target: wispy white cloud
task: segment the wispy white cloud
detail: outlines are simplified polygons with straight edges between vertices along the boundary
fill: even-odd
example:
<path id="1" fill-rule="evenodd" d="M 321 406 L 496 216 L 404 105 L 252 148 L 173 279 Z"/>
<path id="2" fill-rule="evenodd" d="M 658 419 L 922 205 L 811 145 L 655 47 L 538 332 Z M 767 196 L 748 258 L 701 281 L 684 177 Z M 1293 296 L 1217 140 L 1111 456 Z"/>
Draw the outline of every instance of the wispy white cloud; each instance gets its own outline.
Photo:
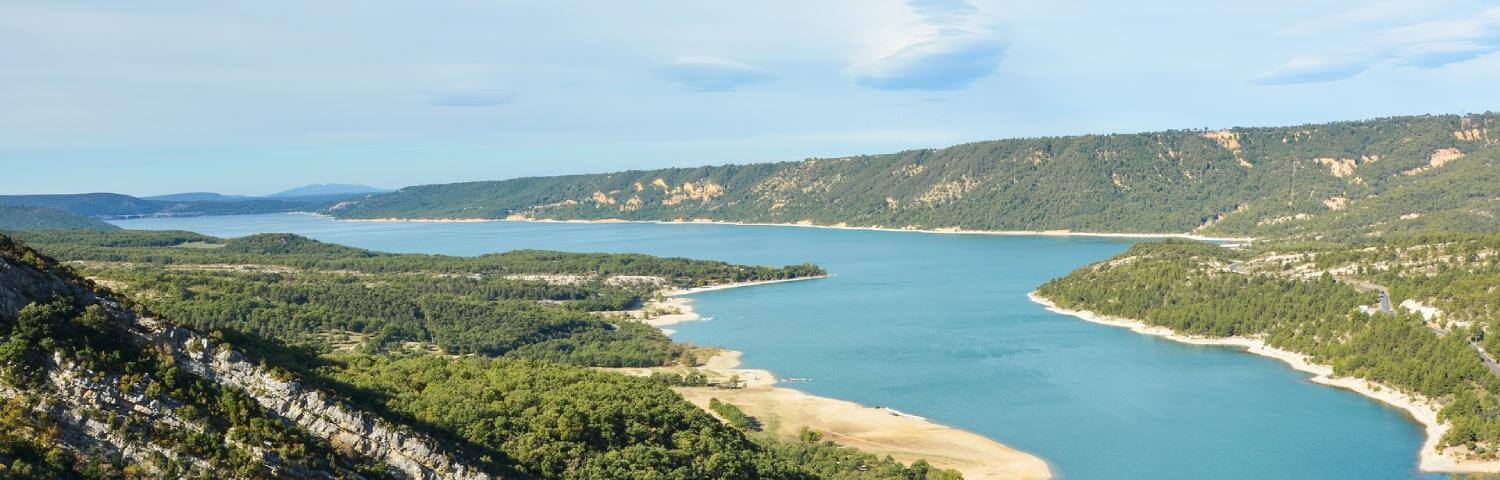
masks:
<path id="1" fill-rule="evenodd" d="M 661 75 L 669 80 L 687 87 L 693 90 L 706 92 L 731 90 L 743 86 L 768 80 L 773 77 L 769 72 L 735 60 L 713 57 L 681 57 L 659 68 Z"/>
<path id="2" fill-rule="evenodd" d="M 907 7 L 920 18 L 917 31 L 894 49 L 877 58 L 851 66 L 844 72 L 856 83 L 874 88 L 888 90 L 950 90 L 964 87 L 996 70 L 1008 46 L 995 30 L 984 25 L 978 8 L 964 0 L 908 0 Z"/>
<path id="3" fill-rule="evenodd" d="M 1294 58 L 1262 75 L 1259 81 L 1269 84 L 1315 83 L 1348 79 L 1377 66 L 1390 65 L 1424 68 L 1437 68 L 1486 56 L 1500 51 L 1500 7 L 1492 7 L 1477 14 L 1456 19 L 1427 21 L 1398 26 L 1367 36 L 1368 40 L 1343 54 L 1329 54 Z"/>
<path id="4" fill-rule="evenodd" d="M 431 101 L 431 105 L 443 107 L 490 107 L 514 102 L 517 97 L 515 93 L 499 90 L 470 90 L 472 91 L 453 92 L 442 94 L 434 97 Z"/>
<path id="5" fill-rule="evenodd" d="M 1312 83 L 1336 81 L 1351 78 L 1369 69 L 1372 63 L 1364 59 L 1335 59 L 1320 57 L 1299 57 L 1288 61 L 1282 65 L 1266 73 L 1261 77 L 1260 82 L 1267 84 L 1285 84 Z"/>

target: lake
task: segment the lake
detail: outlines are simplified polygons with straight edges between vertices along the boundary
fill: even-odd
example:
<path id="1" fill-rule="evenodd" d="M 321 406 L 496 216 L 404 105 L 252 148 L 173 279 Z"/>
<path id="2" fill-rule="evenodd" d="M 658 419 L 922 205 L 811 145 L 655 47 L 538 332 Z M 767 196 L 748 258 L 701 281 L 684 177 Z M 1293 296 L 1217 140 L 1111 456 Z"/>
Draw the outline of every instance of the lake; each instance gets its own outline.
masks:
<path id="1" fill-rule="evenodd" d="M 1307 376 L 1276 361 L 1224 348 L 1185 345 L 1048 312 L 1027 299 L 1025 294 L 1047 280 L 1125 250 L 1137 239 L 955 235 L 758 226 L 487 222 L 483 223 L 350 222 L 303 214 L 121 220 L 112 222 L 126 228 L 188 230 L 222 237 L 281 231 L 374 250 L 470 255 L 524 248 L 590 252 L 631 252 L 774 265 L 814 261 L 835 275 L 830 278 L 695 294 L 695 309 L 711 320 L 675 325 L 676 340 L 743 350 L 746 366 L 811 380 L 784 385 L 820 395 L 893 408 L 987 436 L 1047 460 L 1060 479 L 1384 479 L 1445 478 L 1415 470 L 1423 432 L 1401 412 L 1353 393 L 1312 384 Z"/>

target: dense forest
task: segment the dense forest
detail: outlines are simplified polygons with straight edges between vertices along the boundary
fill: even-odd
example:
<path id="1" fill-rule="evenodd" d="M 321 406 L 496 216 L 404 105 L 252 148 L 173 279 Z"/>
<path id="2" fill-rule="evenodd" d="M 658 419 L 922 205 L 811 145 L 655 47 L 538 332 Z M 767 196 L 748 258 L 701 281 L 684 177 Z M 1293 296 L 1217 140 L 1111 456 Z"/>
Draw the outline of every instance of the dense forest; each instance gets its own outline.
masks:
<path id="1" fill-rule="evenodd" d="M 0 204 L 0 230 L 40 230 L 44 229 L 61 230 L 115 230 L 119 228 L 99 219 L 52 208 L 21 205 L 12 205 Z"/>
<path id="2" fill-rule="evenodd" d="M 1288 127 L 1053 137 L 978 142 L 941 149 L 793 162 L 653 170 L 407 187 L 394 193 L 360 199 L 334 207 L 329 213 L 343 218 L 510 218 L 670 220 L 685 219 L 936 229 L 1017 230 L 1055 230 L 1273 236 L 1340 235 L 1435 231 L 1500 232 L 1500 180 L 1499 115 L 1472 115 L 1418 116 Z"/>
<path id="3" fill-rule="evenodd" d="M 1443 445 L 1465 445 L 1476 455 L 1493 458 L 1500 443 L 1500 376 L 1487 369 L 1485 352 L 1494 351 L 1500 342 L 1485 333 L 1500 330 L 1500 235 L 1424 234 L 1350 243 L 1270 241 L 1235 250 L 1207 243 L 1180 241 L 1141 243 L 1114 258 L 1080 269 L 1040 287 L 1038 293 L 1063 307 L 1140 320 L 1186 334 L 1212 337 L 1243 336 L 1263 338 L 1270 346 L 1307 354 L 1313 362 L 1333 366 L 1336 374 L 1365 378 L 1442 402 L 1441 416 L 1455 426 L 1442 440 Z M 1389 313 L 1378 310 L 1378 288 L 1387 288 L 1396 307 Z"/>
<path id="4" fill-rule="evenodd" d="M 380 351 L 415 343 L 449 354 L 469 353 L 607 367 L 663 365 L 682 351 L 656 329 L 634 322 L 615 323 L 592 312 L 627 310 L 638 306 L 660 288 L 817 276 L 824 272 L 813 264 L 777 268 L 736 265 L 721 262 L 627 254 L 586 254 L 539 251 L 521 251 L 475 257 L 381 253 L 326 243 L 290 234 L 261 234 L 227 240 L 184 232 L 117 231 L 97 233 L 33 231 L 20 233 L 20 237 L 80 266 L 85 274 L 108 283 L 176 322 L 208 331 L 224 330 L 322 350 L 343 347 Z M 562 275 L 564 283 L 545 281 L 548 275 Z"/>
<path id="5" fill-rule="evenodd" d="M 29 231 L 11 232 L 17 237 L 68 260 L 183 265 L 270 265 L 300 269 L 350 271 L 369 274 L 386 273 L 440 273 L 484 276 L 501 275 L 552 274 L 608 276 L 646 276 L 659 277 L 678 287 L 691 287 L 722 283 L 774 280 L 821 275 L 824 271 L 812 265 L 795 265 L 776 268 L 738 265 L 717 261 L 656 257 L 637 254 L 598 254 L 524 250 L 465 257 L 439 255 L 383 253 L 326 243 L 291 234 L 260 234 L 230 239 L 223 239 L 182 231 L 125 231 L 111 232 Z"/>
<path id="6" fill-rule="evenodd" d="M 438 266 L 425 270 L 405 255 L 386 255 L 284 235 L 225 240 L 183 232 L 27 232 L 40 244 L 71 244 L 67 266 L 0 235 L 0 259 L 9 273 L 0 291 L 0 422 L 9 427 L 0 437 L 3 476 L 84 478 L 197 477 L 216 471 L 248 478 L 302 478 L 402 476 L 374 459 L 342 450 L 259 405 L 254 397 L 179 368 L 181 353 L 145 348 L 125 340 L 136 313 L 180 322 L 248 355 L 285 379 L 313 386 L 356 408 L 427 436 L 464 464 L 500 478 L 827 479 L 956 479 L 958 474 L 917 463 L 910 466 L 821 441 L 813 433 L 794 443 L 751 437 L 688 403 L 661 381 L 595 370 L 589 366 L 656 365 L 673 360 L 677 346 L 653 329 L 629 322 L 611 325 L 588 312 L 636 303 L 656 288 L 737 279 L 821 274 L 814 265 L 777 269 L 654 257 L 531 252 L 514 257 L 472 258 L 425 256 Z M 101 425 L 107 431 L 166 451 L 155 464 L 134 465 L 91 443 L 57 433 L 76 430 L 78 419 L 43 406 L 77 401 L 65 386 L 76 371 L 96 372 L 97 383 L 159 399 L 168 421 L 152 422 L 121 413 Z M 473 271 L 588 274 L 598 278 L 577 284 L 454 274 L 472 260 Z M 662 275 L 662 283 L 612 283 L 599 280 L 616 271 Z M 385 348 L 398 341 L 426 342 L 461 356 L 438 355 L 421 348 Z M 377 332 L 355 347 L 314 332 L 343 331 L 345 340 L 361 337 L 358 327 Z M 366 270 L 325 269 L 319 265 L 353 265 Z M 77 277 L 75 266 L 96 280 Z M 382 257 L 400 266 L 379 266 Z M 130 293 L 122 297 L 104 286 Z"/>

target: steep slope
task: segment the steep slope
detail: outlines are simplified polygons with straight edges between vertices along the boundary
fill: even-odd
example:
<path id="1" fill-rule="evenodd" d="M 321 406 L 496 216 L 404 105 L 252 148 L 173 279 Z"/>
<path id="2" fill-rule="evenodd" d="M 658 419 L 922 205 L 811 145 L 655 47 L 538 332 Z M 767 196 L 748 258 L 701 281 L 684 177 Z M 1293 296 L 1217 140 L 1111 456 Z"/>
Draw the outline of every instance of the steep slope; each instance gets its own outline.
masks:
<path id="1" fill-rule="evenodd" d="M 1363 233 L 1414 228 L 1465 231 L 1499 231 L 1500 192 L 1493 188 L 1500 134 L 1495 113 L 1464 116 L 1417 116 L 1303 126 L 1000 140 L 894 154 L 778 163 L 670 169 L 421 186 L 337 205 L 329 211 L 342 218 L 510 218 L 671 220 L 686 219 L 938 229 L 1017 230 L 1240 234 Z"/>

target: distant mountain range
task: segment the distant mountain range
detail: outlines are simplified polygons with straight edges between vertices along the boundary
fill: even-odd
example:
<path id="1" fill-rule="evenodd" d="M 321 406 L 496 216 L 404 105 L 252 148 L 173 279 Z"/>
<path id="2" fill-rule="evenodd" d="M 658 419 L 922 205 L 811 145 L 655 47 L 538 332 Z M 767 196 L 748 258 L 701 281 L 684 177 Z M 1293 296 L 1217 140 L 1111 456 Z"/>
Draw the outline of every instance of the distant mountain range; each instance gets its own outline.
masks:
<path id="1" fill-rule="evenodd" d="M 150 216 L 191 216 L 272 213 L 298 211 L 321 211 L 341 201 L 366 195 L 389 191 L 361 185 L 310 185 L 262 197 L 230 195 L 207 192 L 195 192 L 145 197 L 137 197 L 113 193 L 26 195 L 0 195 L 0 229 L 22 230 L 27 229 L 70 228 L 99 229 L 111 226 L 98 220 Z"/>
<path id="2" fill-rule="evenodd" d="M 324 196 L 341 195 L 350 196 L 393 192 L 393 190 L 377 188 L 365 185 L 353 184 L 314 184 L 291 189 L 267 196 L 274 198 L 294 198 L 316 196 Z"/>
<path id="3" fill-rule="evenodd" d="M 143 197 L 141 198 L 148 200 L 188 202 L 234 202 L 261 199 L 336 201 L 358 196 L 393 192 L 393 190 L 355 184 L 313 184 L 263 196 L 227 195 L 210 192 L 192 192 Z"/>

